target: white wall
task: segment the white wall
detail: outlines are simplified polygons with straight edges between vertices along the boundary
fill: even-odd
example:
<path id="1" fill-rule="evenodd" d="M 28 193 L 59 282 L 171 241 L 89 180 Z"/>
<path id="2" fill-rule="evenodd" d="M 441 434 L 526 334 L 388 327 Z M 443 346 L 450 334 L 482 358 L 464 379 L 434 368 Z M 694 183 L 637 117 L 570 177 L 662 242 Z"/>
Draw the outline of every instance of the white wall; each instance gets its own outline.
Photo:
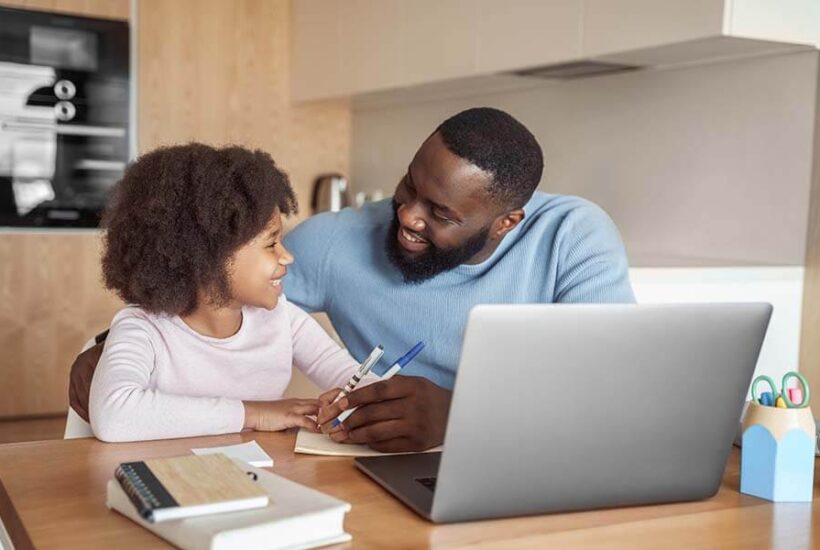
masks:
<path id="1" fill-rule="evenodd" d="M 448 116 L 470 106 L 494 106 L 507 110 L 530 128 L 542 144 L 547 164 L 541 190 L 582 195 L 605 207 L 620 228 L 633 266 L 803 265 L 811 168 L 818 55 L 810 52 L 657 71 L 647 71 L 561 82 L 544 82 L 520 91 L 473 95 L 467 86 L 458 97 L 439 100 L 404 101 L 395 105 L 357 105 L 353 120 L 352 181 L 356 190 L 382 189 L 389 196 L 419 145 L 436 126 Z"/>
<path id="2" fill-rule="evenodd" d="M 773 311 L 756 369 L 756 375 L 765 374 L 779 381 L 785 372 L 798 368 L 803 280 L 804 271 L 803 267 L 745 267 L 741 268 L 632 268 L 629 273 L 638 303 L 677 303 L 762 301 L 772 303 Z"/>

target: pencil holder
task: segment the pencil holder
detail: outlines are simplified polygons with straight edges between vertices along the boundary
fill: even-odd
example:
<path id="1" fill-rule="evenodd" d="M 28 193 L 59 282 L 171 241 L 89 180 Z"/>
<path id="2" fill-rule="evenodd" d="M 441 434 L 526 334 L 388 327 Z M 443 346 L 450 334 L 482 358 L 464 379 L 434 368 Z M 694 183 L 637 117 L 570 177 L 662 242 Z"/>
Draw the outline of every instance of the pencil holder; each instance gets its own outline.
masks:
<path id="1" fill-rule="evenodd" d="M 751 401 L 743 424 L 740 492 L 775 502 L 808 502 L 812 501 L 815 451 L 815 422 L 810 408 L 780 408 L 760 405 Z"/>

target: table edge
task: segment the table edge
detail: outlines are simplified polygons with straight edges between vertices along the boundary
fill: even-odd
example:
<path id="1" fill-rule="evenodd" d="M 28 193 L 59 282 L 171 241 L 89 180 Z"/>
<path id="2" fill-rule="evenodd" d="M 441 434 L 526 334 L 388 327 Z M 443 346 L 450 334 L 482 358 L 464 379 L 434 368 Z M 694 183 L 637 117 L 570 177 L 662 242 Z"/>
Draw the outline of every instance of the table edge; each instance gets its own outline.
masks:
<path id="1" fill-rule="evenodd" d="M 0 520 L 9 536 L 15 550 L 25 550 L 34 549 L 34 545 L 19 516 L 0 478 Z"/>

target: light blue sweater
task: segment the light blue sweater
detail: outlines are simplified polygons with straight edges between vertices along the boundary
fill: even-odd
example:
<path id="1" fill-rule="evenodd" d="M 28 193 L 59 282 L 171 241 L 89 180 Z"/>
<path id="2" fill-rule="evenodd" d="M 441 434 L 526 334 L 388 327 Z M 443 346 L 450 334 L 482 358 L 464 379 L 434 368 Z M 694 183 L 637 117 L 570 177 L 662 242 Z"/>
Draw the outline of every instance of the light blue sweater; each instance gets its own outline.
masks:
<path id="1" fill-rule="evenodd" d="M 489 259 L 477 265 L 463 265 L 416 285 L 406 284 L 385 253 L 385 242 L 392 215 L 390 199 L 356 209 L 349 208 L 337 213 L 324 213 L 306 220 L 287 235 L 283 242 L 296 258 L 284 283 L 288 299 L 309 311 L 326 311 L 350 353 L 361 362 L 376 344 L 384 344 L 385 356 L 374 371 L 381 373 L 419 340 L 427 342 L 424 350 L 401 374 L 424 377 L 443 387 L 452 389 L 460 355 L 464 330 L 470 309 L 479 303 L 614 303 L 635 301 L 629 281 L 626 254 L 617 229 L 606 213 L 594 204 L 576 197 L 538 193 L 525 205 L 525 219 L 505 237 Z"/>

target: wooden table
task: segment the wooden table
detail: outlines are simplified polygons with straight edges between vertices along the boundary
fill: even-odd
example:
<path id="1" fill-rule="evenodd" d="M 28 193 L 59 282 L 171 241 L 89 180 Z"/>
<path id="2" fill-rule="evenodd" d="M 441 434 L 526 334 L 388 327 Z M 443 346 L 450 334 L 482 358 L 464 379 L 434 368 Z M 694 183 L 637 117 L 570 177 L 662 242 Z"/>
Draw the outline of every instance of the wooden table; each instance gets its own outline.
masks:
<path id="1" fill-rule="evenodd" d="M 352 503 L 345 525 L 353 537 L 352 546 L 367 548 L 404 547 L 454 547 L 472 545 L 494 548 L 570 548 L 602 546 L 612 547 L 717 548 L 808 548 L 820 546 L 820 512 L 810 504 L 773 504 L 739 493 L 738 451 L 733 451 L 719 494 L 707 501 L 550 515 L 437 526 L 418 517 L 358 471 L 350 458 L 311 457 L 293 454 L 295 433 L 246 433 L 223 436 L 125 444 L 106 444 L 90 439 L 32 442 L 0 445 L 0 516 L 17 548 L 147 548 L 168 547 L 161 539 L 105 507 L 105 485 L 118 463 L 148 458 L 189 454 L 190 448 L 234 444 L 255 439 L 275 460 L 274 472 Z"/>

